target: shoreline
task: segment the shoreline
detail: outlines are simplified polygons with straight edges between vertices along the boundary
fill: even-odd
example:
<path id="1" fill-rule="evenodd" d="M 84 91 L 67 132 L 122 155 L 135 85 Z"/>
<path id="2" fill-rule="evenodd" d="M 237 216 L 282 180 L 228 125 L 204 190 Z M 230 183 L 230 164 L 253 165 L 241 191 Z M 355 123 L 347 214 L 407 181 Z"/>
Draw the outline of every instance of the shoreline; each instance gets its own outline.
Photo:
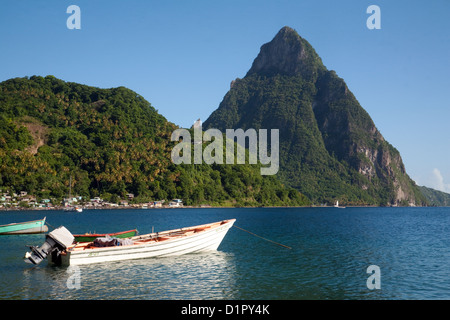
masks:
<path id="1" fill-rule="evenodd" d="M 84 210 L 125 210 L 129 209 L 134 210 L 148 210 L 171 209 L 209 209 L 218 208 L 222 209 L 229 208 L 231 209 L 236 208 L 336 208 L 333 206 L 240 206 L 236 207 L 232 206 L 211 206 L 202 205 L 200 206 L 180 206 L 176 207 L 174 206 L 152 207 L 145 208 L 136 206 L 118 207 L 87 207 L 79 206 Z M 35 208 L 0 208 L 0 212 L 17 211 L 62 211 L 66 208 L 61 206 L 62 207 Z M 344 208 L 437 208 L 437 206 L 381 206 L 369 205 L 365 206 L 362 205 L 358 206 L 347 206 Z"/>

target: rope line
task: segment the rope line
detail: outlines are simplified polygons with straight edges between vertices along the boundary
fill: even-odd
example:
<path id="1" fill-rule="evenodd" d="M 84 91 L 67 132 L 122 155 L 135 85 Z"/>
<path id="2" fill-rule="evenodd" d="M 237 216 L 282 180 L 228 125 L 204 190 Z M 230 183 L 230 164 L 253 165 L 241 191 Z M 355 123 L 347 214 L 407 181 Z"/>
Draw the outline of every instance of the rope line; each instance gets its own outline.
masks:
<path id="1" fill-rule="evenodd" d="M 283 247 L 290 249 L 293 249 L 290 247 L 277 242 L 271 240 L 258 235 L 253 233 L 249 231 L 239 227 L 235 225 L 232 226 L 234 227 L 241 230 L 246 232 L 252 235 L 267 241 Z"/>
<path id="2" fill-rule="evenodd" d="M 46 221 L 45 224 L 54 229 L 56 229 L 56 228 Z"/>

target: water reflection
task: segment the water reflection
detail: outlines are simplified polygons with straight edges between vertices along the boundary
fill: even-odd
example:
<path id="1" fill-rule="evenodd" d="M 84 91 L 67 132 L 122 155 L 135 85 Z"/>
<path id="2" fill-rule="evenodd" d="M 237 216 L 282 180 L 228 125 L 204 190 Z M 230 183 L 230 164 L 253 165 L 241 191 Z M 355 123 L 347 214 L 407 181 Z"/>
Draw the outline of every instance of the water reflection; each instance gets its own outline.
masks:
<path id="1" fill-rule="evenodd" d="M 24 268 L 22 274 L 19 286 L 16 282 L 15 286 L 21 291 L 17 294 L 21 296 L 13 298 L 26 300 L 33 299 L 58 299 L 58 294 L 67 291 L 67 287 L 66 283 L 69 275 L 66 271 L 66 269 L 43 265 L 29 268 Z"/>
<path id="2" fill-rule="evenodd" d="M 46 266 L 24 270 L 22 280 L 21 291 L 15 299 L 158 299 L 184 299 L 234 299 L 236 286 L 234 258 L 233 254 L 221 252 L 211 252 L 213 253 L 192 254 L 174 257 L 134 260 L 86 265 L 82 265 L 72 269 L 61 267 Z"/>

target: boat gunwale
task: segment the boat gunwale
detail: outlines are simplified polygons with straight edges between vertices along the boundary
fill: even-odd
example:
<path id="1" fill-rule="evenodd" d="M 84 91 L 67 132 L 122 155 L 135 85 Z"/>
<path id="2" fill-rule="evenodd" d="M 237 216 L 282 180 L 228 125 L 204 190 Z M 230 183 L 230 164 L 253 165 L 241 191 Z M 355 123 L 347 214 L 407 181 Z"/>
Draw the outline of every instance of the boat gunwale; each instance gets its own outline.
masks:
<path id="1" fill-rule="evenodd" d="M 45 222 L 46 218 L 45 216 L 43 219 L 34 220 L 30 221 L 19 222 L 2 225 L 0 225 L 0 228 L 5 227 L 7 227 L 17 225 L 27 224 L 38 223 L 38 222 L 42 223 L 42 226 Z"/>

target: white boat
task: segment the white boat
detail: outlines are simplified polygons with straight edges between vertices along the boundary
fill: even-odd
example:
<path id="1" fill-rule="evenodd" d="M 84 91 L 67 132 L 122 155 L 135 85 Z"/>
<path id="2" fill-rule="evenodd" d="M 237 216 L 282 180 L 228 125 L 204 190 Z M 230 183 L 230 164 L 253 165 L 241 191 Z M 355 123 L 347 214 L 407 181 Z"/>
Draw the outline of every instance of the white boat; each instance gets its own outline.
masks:
<path id="1" fill-rule="evenodd" d="M 339 206 L 339 202 L 337 200 L 336 203 L 334 206 L 334 207 L 339 208 L 344 208 L 346 207 Z"/>
<path id="2" fill-rule="evenodd" d="M 236 219 L 231 219 L 208 224 L 136 236 L 127 239 L 130 244 L 116 246 L 102 247 L 98 247 L 94 246 L 94 242 L 80 243 L 66 247 L 66 249 L 56 254 L 49 254 L 48 259 L 50 263 L 65 265 L 76 265 L 125 260 L 178 255 L 197 252 L 213 251 L 217 249 L 228 231 L 234 223 Z"/>
<path id="3" fill-rule="evenodd" d="M 84 211 L 83 210 L 81 207 L 77 206 L 73 206 L 72 203 L 72 197 L 71 193 L 72 185 L 72 176 L 70 176 L 69 185 L 69 196 L 67 205 L 64 209 L 64 211 L 75 211 L 80 213 Z"/>
<path id="4" fill-rule="evenodd" d="M 68 206 L 64 208 L 64 211 L 75 211 L 79 213 L 82 213 L 83 211 L 84 210 L 80 207 L 76 206 Z"/>

